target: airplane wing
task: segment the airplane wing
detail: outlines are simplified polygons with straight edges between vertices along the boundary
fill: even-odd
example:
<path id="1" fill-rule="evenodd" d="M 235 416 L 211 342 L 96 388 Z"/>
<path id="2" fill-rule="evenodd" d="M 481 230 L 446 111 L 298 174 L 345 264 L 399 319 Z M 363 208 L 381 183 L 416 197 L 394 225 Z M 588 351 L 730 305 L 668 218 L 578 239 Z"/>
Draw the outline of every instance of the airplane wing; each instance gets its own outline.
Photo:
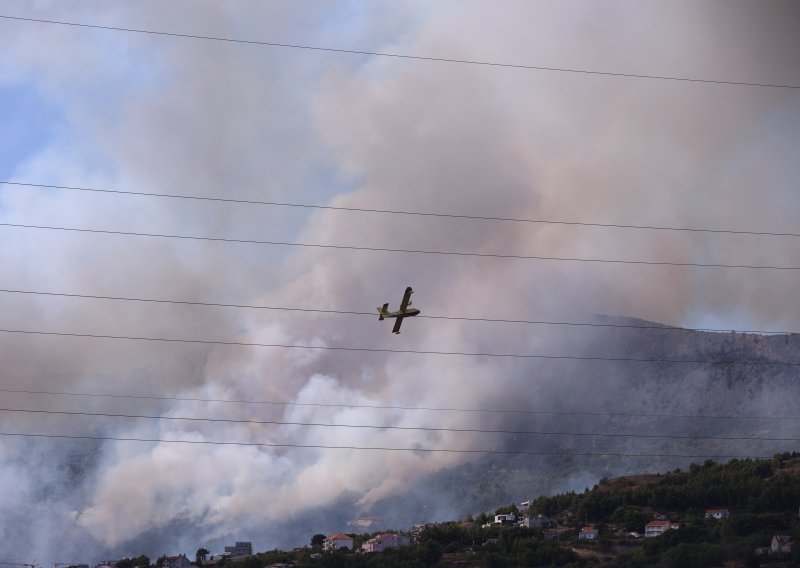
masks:
<path id="1" fill-rule="evenodd" d="M 400 333 L 400 329 L 403 319 L 402 317 L 397 317 L 394 326 L 392 330 L 393 333 L 398 334 Z"/>
<path id="2" fill-rule="evenodd" d="M 407 287 L 405 291 L 403 299 L 400 305 L 400 311 L 405 312 L 410 302 L 411 295 L 413 291 L 411 287 Z"/>

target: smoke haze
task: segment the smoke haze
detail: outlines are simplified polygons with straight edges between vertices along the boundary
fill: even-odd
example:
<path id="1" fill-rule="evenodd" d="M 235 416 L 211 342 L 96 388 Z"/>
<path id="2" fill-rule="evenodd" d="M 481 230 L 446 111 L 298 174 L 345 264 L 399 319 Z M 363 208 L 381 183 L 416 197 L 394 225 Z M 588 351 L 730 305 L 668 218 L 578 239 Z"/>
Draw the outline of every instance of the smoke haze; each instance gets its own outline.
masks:
<path id="1" fill-rule="evenodd" d="M 29 151 L 2 166 L 4 180 L 251 200 L 568 221 L 789 232 L 800 222 L 799 179 L 800 108 L 797 90 L 588 75 L 316 52 L 1 20 L 0 95 L 39 100 L 54 117 Z M 284 426 L 169 420 L 184 417 L 444 428 L 644 428 L 644 421 L 620 420 L 598 426 L 581 419 L 387 409 L 372 406 L 628 412 L 790 414 L 789 397 L 776 396 L 768 381 L 788 387 L 791 369 L 766 375 L 758 392 L 736 387 L 752 375 L 731 376 L 701 367 L 681 368 L 679 381 L 647 390 L 630 386 L 667 370 L 617 364 L 90 339 L 5 333 L 0 340 L 3 389 L 298 403 L 283 405 L 38 395 L 2 392 L 2 407 L 157 415 L 159 420 L 0 413 L 2 432 L 294 445 L 544 451 L 720 453 L 701 444 L 527 437 L 435 431 Z M 398 301 L 409 284 L 422 314 L 587 322 L 604 313 L 680 326 L 800 330 L 800 305 L 793 300 L 795 271 L 584 263 L 288 247 L 0 227 L 1 289 L 359 311 Z M 357 517 L 380 513 L 387 522 L 408 523 L 476 512 L 496 498 L 486 493 L 468 504 L 446 490 L 445 476 L 491 467 L 490 458 L 469 454 L 45 439 L 0 436 L 0 559 L 94 562 L 105 556 L 178 554 L 250 539 L 257 550 L 304 545 L 315 532 L 343 531 Z M 508 3 L 468 2 L 168 2 L 70 2 L 9 0 L 2 10 L 7 15 L 355 50 L 652 75 L 800 85 L 797 3 L 702 2 Z M 668 262 L 799 266 L 800 242 L 796 238 L 619 229 L 348 212 L 102 194 L 2 185 L 0 189 L 0 222 L 184 235 L 385 248 Z M 289 345 L 550 355 L 691 357 L 695 345 L 684 339 L 669 348 L 669 331 L 636 332 L 415 318 L 395 337 L 386 322 L 362 316 L 72 298 L 2 292 L 0 328 Z M 607 472 L 653 468 L 652 459 L 559 460 L 563 477 L 536 480 L 541 491 L 580 488 Z M 530 456 L 508 459 L 508 468 L 546 470 L 554 459 Z M 708 359 L 733 346 L 692 336 Z M 688 436 L 717 428 L 683 421 L 669 430 Z M 774 343 L 747 347 L 767 357 L 790 354 Z M 760 455 L 774 450 L 763 445 L 725 450 Z M 797 436 L 786 424 L 755 432 Z"/>

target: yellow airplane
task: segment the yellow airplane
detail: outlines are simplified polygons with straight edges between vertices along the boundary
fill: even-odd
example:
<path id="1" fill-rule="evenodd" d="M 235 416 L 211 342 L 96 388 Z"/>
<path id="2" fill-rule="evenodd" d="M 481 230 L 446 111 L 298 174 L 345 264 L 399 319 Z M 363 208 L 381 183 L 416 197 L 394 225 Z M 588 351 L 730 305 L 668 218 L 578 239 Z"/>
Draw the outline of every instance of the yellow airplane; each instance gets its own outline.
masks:
<path id="1" fill-rule="evenodd" d="M 403 299 L 400 305 L 400 310 L 392 312 L 388 310 L 389 303 L 385 303 L 382 307 L 378 307 L 377 309 L 379 313 L 379 322 L 387 318 L 397 318 L 392 331 L 394 333 L 399 335 L 402 322 L 405 317 L 412 317 L 420 314 L 420 310 L 408 307 L 412 304 L 411 299 L 411 295 L 413 291 L 411 287 L 407 287 L 405 291 Z"/>

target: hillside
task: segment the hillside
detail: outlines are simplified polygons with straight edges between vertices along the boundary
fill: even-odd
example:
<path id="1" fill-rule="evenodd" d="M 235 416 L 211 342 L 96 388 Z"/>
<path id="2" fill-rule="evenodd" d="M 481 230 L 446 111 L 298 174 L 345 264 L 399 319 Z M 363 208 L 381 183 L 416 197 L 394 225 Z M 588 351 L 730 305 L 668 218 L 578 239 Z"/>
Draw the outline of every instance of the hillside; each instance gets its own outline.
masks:
<path id="1" fill-rule="evenodd" d="M 800 366 L 775 364 L 796 361 L 800 352 L 800 334 L 772 335 L 691 331 L 634 319 L 603 316 L 595 320 L 604 325 L 642 327 L 600 327 L 547 335 L 549 351 L 591 357 L 627 358 L 651 361 L 532 361 L 525 372 L 527 378 L 505 397 L 504 408 L 535 411 L 476 417 L 474 424 L 523 431 L 571 432 L 590 435 L 496 435 L 492 449 L 538 453 L 563 453 L 569 455 L 487 455 L 440 471 L 417 482 L 401 496 L 384 500 L 359 513 L 384 518 L 388 526 L 396 526 L 463 516 L 500 505 L 516 498 L 591 488 L 600 478 L 672 470 L 711 457 L 718 461 L 745 456 L 765 456 L 797 447 L 797 421 L 774 418 L 798 416 L 795 400 L 800 400 Z M 599 434 L 634 434 L 629 437 L 606 437 Z"/>
<path id="2" fill-rule="evenodd" d="M 775 535 L 789 535 L 789 541 L 800 535 L 800 452 L 780 454 L 769 460 L 734 460 L 723 465 L 712 462 L 693 464 L 686 470 L 605 479 L 591 489 L 536 498 L 525 512 L 512 505 L 467 520 L 430 524 L 418 531 L 413 544 L 377 553 L 355 553 L 351 550 L 320 554 L 308 548 L 290 553 L 267 553 L 246 559 L 241 568 L 261 568 L 276 560 L 303 567 L 439 567 L 564 566 L 579 567 L 595 565 L 630 567 L 704 568 L 715 566 L 796 566 L 800 561 L 800 544 L 791 552 L 769 551 Z M 526 528 L 517 524 L 499 524 L 493 514 L 510 513 L 522 516 L 544 515 L 542 528 Z M 371 535 L 353 534 L 356 550 Z M 661 529 L 661 534 L 645 536 L 651 527 Z M 714 510 L 721 516 L 713 519 Z"/>

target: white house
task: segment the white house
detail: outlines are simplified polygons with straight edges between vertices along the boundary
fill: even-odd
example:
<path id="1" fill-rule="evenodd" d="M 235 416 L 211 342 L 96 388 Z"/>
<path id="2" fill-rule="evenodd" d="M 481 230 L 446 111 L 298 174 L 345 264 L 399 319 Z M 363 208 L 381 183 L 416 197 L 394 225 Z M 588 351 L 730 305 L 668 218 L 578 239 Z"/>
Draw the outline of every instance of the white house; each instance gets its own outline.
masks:
<path id="1" fill-rule="evenodd" d="M 402 535 L 395 533 L 383 533 L 363 543 L 362 548 L 363 552 L 381 552 L 389 548 L 395 548 L 409 545 L 410 543 L 409 539 Z"/>
<path id="2" fill-rule="evenodd" d="M 713 518 L 719 520 L 729 518 L 730 514 L 729 510 L 722 508 L 717 508 L 713 509 L 707 509 L 705 513 L 705 518 Z"/>
<path id="3" fill-rule="evenodd" d="M 512 524 L 516 523 L 517 519 L 515 513 L 510 513 L 506 514 L 499 514 L 495 516 L 494 524 Z"/>
<path id="4" fill-rule="evenodd" d="M 588 540 L 594 540 L 598 538 L 599 534 L 599 530 L 593 526 L 587 526 L 580 529 L 578 537 L 579 539 Z"/>
<path id="5" fill-rule="evenodd" d="M 783 554 L 790 553 L 793 551 L 795 544 L 795 540 L 791 536 L 785 535 L 774 535 L 770 547 L 770 554 Z"/>
<path id="6" fill-rule="evenodd" d="M 345 534 L 338 533 L 325 538 L 323 545 L 323 550 L 328 551 L 343 549 L 353 550 L 353 538 Z"/>
<path id="7" fill-rule="evenodd" d="M 674 528 L 671 522 L 667 520 L 662 520 L 658 521 L 653 521 L 649 523 L 645 526 L 645 538 L 651 538 L 659 536 L 670 529 Z"/>

